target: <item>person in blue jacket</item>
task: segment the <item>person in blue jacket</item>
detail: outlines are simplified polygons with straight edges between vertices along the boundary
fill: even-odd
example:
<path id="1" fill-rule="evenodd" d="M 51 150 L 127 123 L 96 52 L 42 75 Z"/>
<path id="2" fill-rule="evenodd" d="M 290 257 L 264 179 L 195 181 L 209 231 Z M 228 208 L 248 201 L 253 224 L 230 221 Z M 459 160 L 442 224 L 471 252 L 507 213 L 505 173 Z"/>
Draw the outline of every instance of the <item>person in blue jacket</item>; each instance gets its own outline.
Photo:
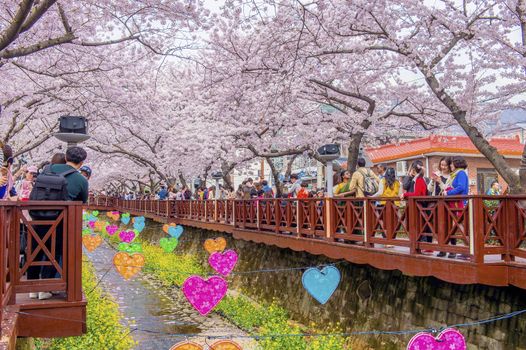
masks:
<path id="1" fill-rule="evenodd" d="M 466 170 L 468 165 L 465 159 L 460 156 L 454 156 L 451 160 L 451 172 L 449 180 L 450 186 L 446 188 L 443 194 L 446 196 L 465 195 L 469 195 L 469 178 Z M 457 216 L 461 216 L 464 208 L 466 204 L 466 200 L 461 200 L 457 201 L 450 201 L 447 203 L 450 208 L 457 209 L 461 209 L 455 211 Z M 465 255 L 459 255 L 458 259 L 469 260 L 469 256 Z M 456 245 L 456 239 L 451 239 L 451 244 Z M 454 258 L 456 254 L 449 254 L 448 258 Z M 459 224 L 459 229 L 464 229 L 465 225 Z"/>

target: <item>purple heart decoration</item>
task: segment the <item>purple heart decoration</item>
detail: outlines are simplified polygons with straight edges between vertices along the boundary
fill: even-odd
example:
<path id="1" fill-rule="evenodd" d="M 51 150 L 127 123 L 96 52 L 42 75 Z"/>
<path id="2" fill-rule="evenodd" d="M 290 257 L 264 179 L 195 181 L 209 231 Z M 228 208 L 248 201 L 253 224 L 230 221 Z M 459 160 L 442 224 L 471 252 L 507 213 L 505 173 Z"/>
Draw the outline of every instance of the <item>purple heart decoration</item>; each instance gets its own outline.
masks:
<path id="1" fill-rule="evenodd" d="M 119 233 L 119 237 L 123 243 L 128 243 L 132 242 L 135 237 L 135 232 L 131 231 L 122 231 Z"/>
<path id="2" fill-rule="evenodd" d="M 106 230 L 109 235 L 111 236 L 115 234 L 118 229 L 118 226 L 116 225 L 108 225 L 107 227 L 106 225 Z"/>
<path id="3" fill-rule="evenodd" d="M 89 220 L 88 225 L 90 228 L 94 229 L 95 225 L 96 222 L 94 221 L 90 221 Z"/>
<path id="4" fill-rule="evenodd" d="M 228 289 L 228 284 L 224 279 L 218 276 L 213 276 L 206 280 L 199 276 L 193 275 L 186 279 L 182 286 L 182 290 L 185 296 L 193 307 L 202 315 L 207 315 L 222 299 L 225 296 Z"/>
<path id="5" fill-rule="evenodd" d="M 229 250 L 222 252 L 215 252 L 209 256 L 208 260 L 210 265 L 215 271 L 224 276 L 229 275 L 234 268 L 238 260 L 238 254 L 233 250 Z"/>
<path id="6" fill-rule="evenodd" d="M 448 328 L 443 331 L 436 337 L 429 333 L 421 332 L 415 335 L 409 342 L 407 346 L 407 350 L 425 350 L 429 349 L 436 350 L 466 350 L 466 344 L 464 336 L 457 330 L 453 328 Z"/>

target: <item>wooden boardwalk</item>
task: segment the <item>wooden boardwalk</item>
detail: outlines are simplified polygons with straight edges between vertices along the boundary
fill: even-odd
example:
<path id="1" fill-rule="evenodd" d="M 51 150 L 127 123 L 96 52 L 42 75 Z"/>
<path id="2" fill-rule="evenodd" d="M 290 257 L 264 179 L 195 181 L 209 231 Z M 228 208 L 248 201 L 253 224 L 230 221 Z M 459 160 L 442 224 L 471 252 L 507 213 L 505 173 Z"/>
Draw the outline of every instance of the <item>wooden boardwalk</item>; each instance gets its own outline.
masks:
<path id="1" fill-rule="evenodd" d="M 344 259 L 355 264 L 368 264 L 376 268 L 386 270 L 398 270 L 409 276 L 432 276 L 447 282 L 461 284 L 482 284 L 494 286 L 516 286 L 526 290 L 526 196 L 519 197 L 509 196 L 504 197 L 469 196 L 444 198 L 430 197 L 411 198 L 403 205 L 391 198 L 379 203 L 379 199 L 307 199 L 303 200 L 285 199 L 187 201 L 123 200 L 105 197 L 90 198 L 89 209 L 116 210 L 144 216 L 163 223 L 173 222 L 187 226 L 228 233 L 235 238 L 329 257 L 335 259 Z M 438 252 L 454 253 L 466 256 L 468 260 L 452 259 L 445 257 L 437 257 Z"/>

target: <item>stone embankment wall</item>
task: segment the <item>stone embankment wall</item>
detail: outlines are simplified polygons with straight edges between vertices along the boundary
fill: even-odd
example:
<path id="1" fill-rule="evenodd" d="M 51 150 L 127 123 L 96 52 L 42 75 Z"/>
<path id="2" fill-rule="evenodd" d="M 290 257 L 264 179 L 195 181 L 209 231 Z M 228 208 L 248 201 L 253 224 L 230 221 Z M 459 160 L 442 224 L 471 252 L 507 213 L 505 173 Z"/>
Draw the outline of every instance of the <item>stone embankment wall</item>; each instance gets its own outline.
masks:
<path id="1" fill-rule="evenodd" d="M 343 277 L 339 287 L 327 304 L 321 305 L 307 294 L 301 283 L 302 271 L 277 272 L 237 275 L 229 278 L 230 287 L 259 301 L 268 302 L 275 300 L 289 311 L 294 319 L 304 324 L 327 325 L 331 323 L 339 323 L 345 331 L 362 330 L 404 330 L 431 327 L 439 328 L 448 325 L 467 323 L 526 308 L 526 291 L 514 287 L 499 288 L 480 285 L 457 285 L 430 278 L 404 276 L 399 271 L 384 271 L 365 265 L 357 265 L 346 262 L 338 265 Z M 202 245 L 205 239 L 221 236 L 227 238 L 227 247 L 236 250 L 239 255 L 239 263 L 234 271 L 250 271 L 270 268 L 312 266 L 335 262 L 327 258 L 266 245 L 232 239 L 229 235 L 186 227 L 177 251 L 198 255 L 206 266 L 208 255 Z M 526 349 L 526 315 L 474 327 L 461 328 L 462 333 L 467 337 L 470 349 Z M 369 337 L 367 341 L 373 349 L 403 349 L 411 336 L 391 336 Z M 162 232 L 161 225 L 153 224 L 148 226 L 151 240 L 156 241 Z"/>

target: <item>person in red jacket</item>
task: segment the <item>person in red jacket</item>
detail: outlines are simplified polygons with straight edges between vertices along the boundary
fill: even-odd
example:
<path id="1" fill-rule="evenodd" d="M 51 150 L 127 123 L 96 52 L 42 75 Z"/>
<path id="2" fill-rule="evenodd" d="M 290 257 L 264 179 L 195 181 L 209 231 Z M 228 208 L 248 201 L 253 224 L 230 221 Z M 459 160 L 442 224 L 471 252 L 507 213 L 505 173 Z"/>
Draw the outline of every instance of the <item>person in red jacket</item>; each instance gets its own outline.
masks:
<path id="1" fill-rule="evenodd" d="M 427 186 L 426 182 L 424 178 L 424 171 L 425 169 L 422 162 L 417 160 L 412 163 L 409 171 L 409 175 L 412 179 L 408 191 L 402 194 L 401 195 L 401 200 L 405 199 L 409 197 L 422 196 L 427 196 Z M 431 233 L 430 235 L 421 235 L 419 241 L 431 243 L 433 239 L 431 230 L 428 225 L 424 225 L 423 229 L 423 233 Z M 422 253 L 427 254 L 433 254 L 433 250 L 423 250 Z M 423 208 L 427 207 L 427 203 L 423 202 L 421 204 Z"/>

